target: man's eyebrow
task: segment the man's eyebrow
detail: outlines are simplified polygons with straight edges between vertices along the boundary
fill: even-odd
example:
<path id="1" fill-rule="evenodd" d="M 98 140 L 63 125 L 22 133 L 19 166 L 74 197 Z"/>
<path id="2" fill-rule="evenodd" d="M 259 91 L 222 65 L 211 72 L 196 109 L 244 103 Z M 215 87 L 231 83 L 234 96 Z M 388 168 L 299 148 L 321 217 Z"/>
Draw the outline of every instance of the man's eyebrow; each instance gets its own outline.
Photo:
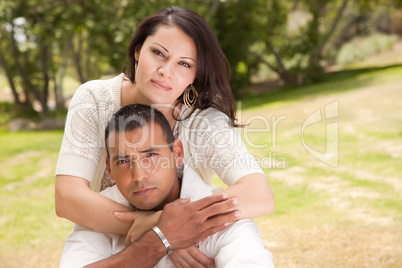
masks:
<path id="1" fill-rule="evenodd" d="M 143 150 L 139 150 L 140 153 L 145 153 L 158 151 L 161 149 L 159 148 L 151 147 Z"/>
<path id="2" fill-rule="evenodd" d="M 128 158 L 131 156 L 128 155 L 117 155 L 113 157 L 112 160 L 114 161 Z"/>

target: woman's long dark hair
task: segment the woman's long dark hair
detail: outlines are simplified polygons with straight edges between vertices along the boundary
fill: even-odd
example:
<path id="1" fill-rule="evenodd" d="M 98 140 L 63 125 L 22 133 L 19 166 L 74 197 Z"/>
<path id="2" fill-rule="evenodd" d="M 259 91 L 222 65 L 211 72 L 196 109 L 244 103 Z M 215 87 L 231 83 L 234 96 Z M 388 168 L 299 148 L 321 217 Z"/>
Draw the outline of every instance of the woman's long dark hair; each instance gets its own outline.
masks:
<path id="1" fill-rule="evenodd" d="M 187 9 L 175 7 L 169 7 L 161 10 L 142 21 L 137 28 L 129 44 L 127 51 L 129 61 L 126 70 L 126 75 L 134 84 L 135 78 L 135 70 L 136 66 L 135 51 L 141 48 L 147 37 L 154 34 L 158 26 L 164 25 L 171 26 L 177 26 L 185 33 L 192 38 L 195 44 L 197 53 L 197 67 L 196 76 L 193 84 L 198 93 L 198 98 L 194 106 L 202 110 L 211 107 L 218 109 L 229 117 L 232 126 L 239 126 L 236 122 L 236 106 L 232 91 L 229 83 L 230 73 L 230 69 L 228 61 L 211 29 L 203 18 L 195 12 Z M 183 95 L 177 99 L 176 105 L 183 103 Z"/>

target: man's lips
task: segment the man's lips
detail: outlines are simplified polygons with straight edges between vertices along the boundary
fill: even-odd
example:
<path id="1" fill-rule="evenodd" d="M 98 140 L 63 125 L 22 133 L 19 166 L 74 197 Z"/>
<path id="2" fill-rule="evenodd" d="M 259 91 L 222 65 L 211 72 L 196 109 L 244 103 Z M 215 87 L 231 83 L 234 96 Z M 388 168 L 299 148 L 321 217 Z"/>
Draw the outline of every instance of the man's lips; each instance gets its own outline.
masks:
<path id="1" fill-rule="evenodd" d="M 133 193 L 138 196 L 142 196 L 147 195 L 151 193 L 156 189 L 154 188 L 142 188 L 137 190 Z"/>
<path id="2" fill-rule="evenodd" d="M 151 82 L 152 82 L 154 86 L 163 91 L 167 91 L 171 89 L 172 88 L 168 85 L 162 82 L 155 80 L 151 80 Z"/>

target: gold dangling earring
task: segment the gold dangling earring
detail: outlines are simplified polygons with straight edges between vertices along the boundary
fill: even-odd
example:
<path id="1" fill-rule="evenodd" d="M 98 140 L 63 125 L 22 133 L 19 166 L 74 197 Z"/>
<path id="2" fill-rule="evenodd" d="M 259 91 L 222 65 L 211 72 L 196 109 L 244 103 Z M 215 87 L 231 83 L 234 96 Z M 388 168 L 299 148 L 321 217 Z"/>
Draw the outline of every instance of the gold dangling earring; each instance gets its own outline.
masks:
<path id="1" fill-rule="evenodd" d="M 183 102 L 187 108 L 188 109 L 190 110 L 194 106 L 196 102 L 198 97 L 198 93 L 195 87 L 191 84 L 188 86 L 187 86 L 183 94 Z"/>

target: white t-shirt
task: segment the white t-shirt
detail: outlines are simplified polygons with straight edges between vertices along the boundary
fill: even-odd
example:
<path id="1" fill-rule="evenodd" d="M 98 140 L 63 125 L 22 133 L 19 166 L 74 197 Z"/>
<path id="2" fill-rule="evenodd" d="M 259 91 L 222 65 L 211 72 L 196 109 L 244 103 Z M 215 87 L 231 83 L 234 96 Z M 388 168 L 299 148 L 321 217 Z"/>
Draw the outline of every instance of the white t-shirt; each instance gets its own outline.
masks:
<path id="1" fill-rule="evenodd" d="M 274 267 L 272 260 L 272 254 L 264 248 L 264 243 L 260 236 L 257 225 L 251 220 L 242 220 L 235 223 L 226 229 L 211 236 L 199 243 L 199 247 L 202 252 L 209 257 L 215 259 L 216 267 L 258 267 L 265 268 Z M 109 257 L 119 252 L 125 248 L 125 236 L 99 232 L 75 224 L 74 231 L 67 239 L 63 253 L 61 258 L 60 267 L 64 268 L 69 268 L 82 267 L 89 264 Z M 180 198 L 190 197 L 192 201 L 208 196 L 220 189 L 214 189 L 208 185 L 190 168 L 186 168 L 183 176 L 181 192 Z M 116 185 L 101 192 L 104 195 L 124 205 L 131 206 L 128 202 L 121 194 Z M 156 267 L 164 268 L 175 267 L 167 255 L 161 259 Z"/>
<path id="2" fill-rule="evenodd" d="M 121 85 L 125 74 L 121 74 L 109 80 L 96 80 L 90 81 L 80 86 L 74 95 L 70 104 L 62 143 L 56 169 L 56 175 L 69 175 L 83 178 L 91 182 L 91 189 L 98 191 L 114 184 L 108 179 L 105 165 L 106 153 L 104 142 L 104 135 L 105 129 L 112 115 L 121 108 Z M 215 172 L 227 186 L 231 186 L 240 178 L 253 173 L 263 173 L 258 164 L 243 143 L 237 129 L 230 126 L 228 116 L 213 108 L 202 110 L 196 109 L 190 117 L 175 124 L 174 135 L 181 140 L 184 148 L 184 160 L 208 185 Z M 180 114 L 182 119 L 189 112 L 183 104 Z"/>

